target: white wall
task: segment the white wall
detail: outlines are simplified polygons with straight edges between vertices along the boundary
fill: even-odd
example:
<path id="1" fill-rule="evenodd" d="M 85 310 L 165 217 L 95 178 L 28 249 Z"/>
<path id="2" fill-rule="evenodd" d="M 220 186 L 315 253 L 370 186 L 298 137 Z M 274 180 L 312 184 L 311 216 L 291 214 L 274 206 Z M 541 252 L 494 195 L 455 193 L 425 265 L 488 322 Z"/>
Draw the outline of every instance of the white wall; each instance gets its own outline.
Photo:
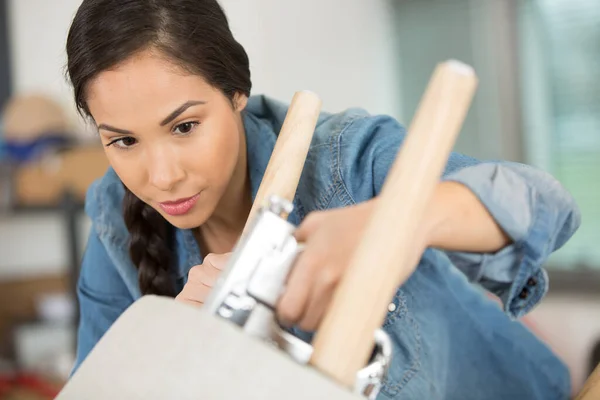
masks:
<path id="1" fill-rule="evenodd" d="M 370 110 L 398 115 L 397 74 L 395 70 L 391 28 L 391 14 L 388 9 L 389 0 L 310 0 L 298 1 L 262 0 L 220 0 L 229 18 L 233 32 L 249 53 L 255 93 L 264 93 L 288 101 L 296 90 L 309 89 L 322 95 L 325 110 L 337 110 L 351 106 L 361 106 Z M 17 92 L 41 90 L 55 96 L 68 108 L 72 109 L 71 93 L 63 75 L 65 60 L 64 46 L 70 22 L 81 0 L 9 0 L 9 27 L 12 38 L 11 49 L 14 81 L 13 86 Z"/>
<path id="2" fill-rule="evenodd" d="M 293 1 L 269 0 L 221 0 L 229 16 L 233 31 L 249 52 L 256 92 L 264 92 L 284 100 L 291 98 L 294 91 L 303 88 L 315 90 L 322 95 L 325 109 L 336 110 L 351 106 L 362 106 L 375 113 L 391 114 L 408 126 L 436 64 L 450 58 L 457 58 L 474 66 L 480 81 L 467 121 L 455 149 L 477 157 L 523 161 L 515 39 L 514 3 L 489 0 L 315 0 Z"/>
<path id="3" fill-rule="evenodd" d="M 263 92 L 284 100 L 289 100 L 297 89 L 309 89 L 318 92 L 323 98 L 324 108 L 333 111 L 352 106 L 360 106 L 377 113 L 388 113 L 398 117 L 400 111 L 398 87 L 399 76 L 397 67 L 390 0 L 314 0 L 292 1 L 270 0 L 221 0 L 229 17 L 233 32 L 249 52 L 255 92 Z"/>
<path id="4" fill-rule="evenodd" d="M 35 91 L 45 93 L 53 97 L 65 106 L 76 124 L 77 122 L 69 87 L 65 79 L 64 70 L 66 60 L 64 51 L 69 24 L 81 0 L 58 0 L 54 1 L 36 0 L 8 0 L 8 21 L 11 57 L 12 79 L 12 88 L 14 92 L 19 93 Z"/>

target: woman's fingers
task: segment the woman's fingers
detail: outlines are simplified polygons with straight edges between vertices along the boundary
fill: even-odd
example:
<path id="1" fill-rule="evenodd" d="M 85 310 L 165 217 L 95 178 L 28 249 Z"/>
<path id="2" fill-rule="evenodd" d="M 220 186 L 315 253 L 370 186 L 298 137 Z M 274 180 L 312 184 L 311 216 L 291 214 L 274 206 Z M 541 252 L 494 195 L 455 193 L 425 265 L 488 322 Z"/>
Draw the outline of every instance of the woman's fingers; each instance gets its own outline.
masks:
<path id="1" fill-rule="evenodd" d="M 313 331 L 317 329 L 325 314 L 325 312 L 331 301 L 337 282 L 327 277 L 328 273 L 324 273 L 325 276 L 321 276 L 316 281 L 309 296 L 304 312 L 298 323 L 299 328 L 305 331 Z"/>
<path id="2" fill-rule="evenodd" d="M 289 326 L 296 325 L 300 328 L 307 331 L 315 330 L 323 317 L 339 281 L 342 268 L 334 264 L 326 264 L 316 250 L 312 252 L 305 252 L 301 254 L 289 277 L 287 286 L 277 306 L 277 313 L 279 321 L 284 325 Z"/>
<path id="3" fill-rule="evenodd" d="M 210 253 L 205 257 L 202 264 L 208 266 L 206 267 L 211 267 L 219 271 L 223 270 L 227 263 L 230 257 L 231 253 L 227 253 L 219 254 Z"/>
<path id="4" fill-rule="evenodd" d="M 188 279 L 183 289 L 175 299 L 196 306 L 200 306 L 204 303 L 217 279 L 221 271 L 225 266 L 231 253 L 224 254 L 209 254 L 204 258 L 203 263 L 204 264 L 193 266 L 188 273 Z"/>
<path id="5" fill-rule="evenodd" d="M 309 254 L 305 252 L 299 256 L 297 261 L 292 269 L 288 278 L 285 290 L 278 303 L 276 311 L 278 319 L 283 325 L 288 326 L 296 324 L 303 315 L 308 302 L 312 284 L 314 262 Z"/>
<path id="6" fill-rule="evenodd" d="M 191 284 L 188 282 L 184 287 L 182 291 L 177 295 L 175 299 L 182 302 L 189 304 L 193 306 L 202 306 L 210 291 L 212 288 L 201 283 Z"/>

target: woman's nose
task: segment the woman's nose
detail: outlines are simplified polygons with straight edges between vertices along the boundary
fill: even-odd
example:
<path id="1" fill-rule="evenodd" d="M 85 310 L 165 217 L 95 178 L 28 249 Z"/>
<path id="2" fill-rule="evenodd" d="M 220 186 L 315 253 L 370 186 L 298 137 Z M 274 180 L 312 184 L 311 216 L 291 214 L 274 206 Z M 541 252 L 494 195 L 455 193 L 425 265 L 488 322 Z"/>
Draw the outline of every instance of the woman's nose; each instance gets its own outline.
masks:
<path id="1" fill-rule="evenodd" d="M 182 181 L 185 176 L 185 171 L 178 165 L 180 165 L 176 157 L 165 149 L 157 149 L 153 154 L 149 161 L 149 176 L 150 184 L 162 191 L 169 191 L 173 189 L 176 184 Z"/>

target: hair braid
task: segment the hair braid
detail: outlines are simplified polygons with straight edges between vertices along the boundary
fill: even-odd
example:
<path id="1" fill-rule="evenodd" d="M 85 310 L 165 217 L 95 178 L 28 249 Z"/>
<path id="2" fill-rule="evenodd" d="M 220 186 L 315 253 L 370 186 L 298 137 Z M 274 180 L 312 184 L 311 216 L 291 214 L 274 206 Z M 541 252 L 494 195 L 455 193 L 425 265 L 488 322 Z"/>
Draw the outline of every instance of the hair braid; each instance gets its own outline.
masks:
<path id="1" fill-rule="evenodd" d="M 132 260 L 138 269 L 139 283 L 142 294 L 154 294 L 174 297 L 176 295 L 172 273 L 172 256 L 173 252 L 171 247 L 173 234 L 171 226 L 158 212 L 135 196 L 132 192 L 125 188 L 125 195 L 123 203 L 124 220 L 130 235 L 129 253 Z"/>

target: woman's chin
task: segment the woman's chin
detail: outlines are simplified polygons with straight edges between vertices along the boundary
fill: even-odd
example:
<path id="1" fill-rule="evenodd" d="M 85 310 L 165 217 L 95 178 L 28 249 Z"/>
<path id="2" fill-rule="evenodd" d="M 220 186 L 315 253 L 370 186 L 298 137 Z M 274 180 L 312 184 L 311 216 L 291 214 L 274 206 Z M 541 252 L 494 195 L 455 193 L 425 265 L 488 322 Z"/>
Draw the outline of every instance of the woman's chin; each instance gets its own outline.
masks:
<path id="1" fill-rule="evenodd" d="M 196 228 L 200 226 L 205 222 L 206 218 L 205 213 L 195 212 L 191 212 L 183 214 L 175 215 L 169 214 L 160 209 L 160 213 L 170 224 L 179 229 L 192 229 Z"/>

